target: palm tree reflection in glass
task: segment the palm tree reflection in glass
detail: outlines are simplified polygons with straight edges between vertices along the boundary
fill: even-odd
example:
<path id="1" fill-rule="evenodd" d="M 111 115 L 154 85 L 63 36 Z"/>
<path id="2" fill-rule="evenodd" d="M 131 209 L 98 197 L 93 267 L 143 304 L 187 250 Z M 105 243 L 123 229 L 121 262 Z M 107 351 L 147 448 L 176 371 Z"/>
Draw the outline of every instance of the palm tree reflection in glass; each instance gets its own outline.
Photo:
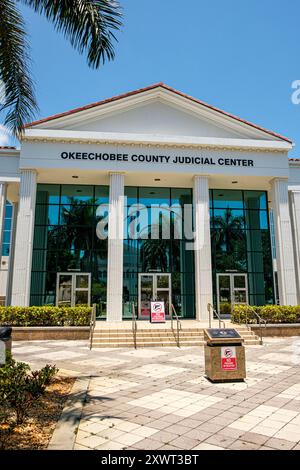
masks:
<path id="1" fill-rule="evenodd" d="M 57 260 L 53 257 L 50 261 L 49 269 L 51 270 L 51 262 L 53 265 L 53 271 L 62 272 L 76 270 L 83 272 L 92 272 L 92 290 L 93 296 L 97 296 L 97 302 L 100 298 L 105 299 L 106 283 L 99 279 L 99 273 L 102 268 L 107 256 L 107 241 L 96 237 L 96 227 L 99 217 L 95 220 L 95 206 L 93 206 L 93 199 L 85 201 L 79 201 L 74 198 L 70 198 L 69 204 L 61 207 L 60 222 L 59 226 L 52 227 L 48 235 L 48 245 L 51 249 L 59 252 L 59 256 Z M 57 268 L 54 266 L 57 261 Z"/>
<path id="2" fill-rule="evenodd" d="M 220 272 L 229 270 L 246 271 L 246 235 L 244 227 L 244 216 L 234 216 L 231 209 L 227 208 L 222 216 L 215 216 L 213 217 L 212 246 L 217 259 L 217 271 Z"/>

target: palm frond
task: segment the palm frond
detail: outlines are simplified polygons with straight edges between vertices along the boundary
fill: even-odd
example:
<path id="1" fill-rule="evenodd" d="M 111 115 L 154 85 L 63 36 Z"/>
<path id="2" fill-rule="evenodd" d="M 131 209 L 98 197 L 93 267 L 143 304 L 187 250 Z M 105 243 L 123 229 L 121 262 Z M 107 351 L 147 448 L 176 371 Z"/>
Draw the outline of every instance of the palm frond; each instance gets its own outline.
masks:
<path id="1" fill-rule="evenodd" d="M 0 79 L 2 80 L 5 90 L 3 102 L 0 107 L 0 111 L 7 110 L 7 112 L 4 123 L 12 132 L 15 136 L 19 136 L 23 129 L 24 123 L 32 119 L 38 108 L 35 100 L 34 85 L 28 69 L 30 62 L 28 41 L 23 19 L 13 0 L 1 0 L 0 13 Z"/>
<path id="2" fill-rule="evenodd" d="M 87 52 L 87 62 L 90 67 L 97 68 L 107 60 L 113 60 L 115 55 L 113 43 L 117 40 L 113 32 L 119 30 L 122 24 L 121 19 L 122 15 L 120 6 L 117 1 L 109 0 L 18 0 L 30 7 L 53 23 L 56 30 L 62 32 L 64 36 L 68 39 L 73 47 L 82 54 Z"/>

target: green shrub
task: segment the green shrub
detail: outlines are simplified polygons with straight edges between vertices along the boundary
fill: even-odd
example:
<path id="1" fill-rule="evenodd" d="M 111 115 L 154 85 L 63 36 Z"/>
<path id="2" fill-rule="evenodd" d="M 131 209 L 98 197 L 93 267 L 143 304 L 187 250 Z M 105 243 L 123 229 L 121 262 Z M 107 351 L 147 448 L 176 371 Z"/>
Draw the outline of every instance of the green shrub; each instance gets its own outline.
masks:
<path id="1" fill-rule="evenodd" d="M 225 315 L 231 314 L 231 303 L 229 302 L 220 302 L 220 314 Z"/>
<path id="2" fill-rule="evenodd" d="M 58 369 L 54 366 L 48 364 L 40 370 L 32 371 L 29 377 L 28 386 L 28 390 L 34 398 L 37 398 L 45 392 L 46 386 L 50 384 L 53 378 L 57 373 Z"/>
<path id="3" fill-rule="evenodd" d="M 25 363 L 17 362 L 11 359 L 6 363 L 6 365 L 0 368 L 0 399 L 2 410 L 10 410 L 14 411 L 16 424 L 20 424 L 23 423 L 27 415 L 29 408 L 33 405 L 34 401 L 44 394 L 46 386 L 49 384 L 54 376 L 58 371 L 55 366 L 51 366 L 47 365 L 43 368 L 37 371 L 30 371 L 30 367 Z"/>
<path id="4" fill-rule="evenodd" d="M 293 323 L 300 323 L 300 306 L 282 306 L 276 305 L 256 306 L 250 307 L 246 305 L 238 305 L 238 304 L 234 306 L 233 311 L 231 315 L 231 320 L 235 323 L 246 323 L 246 316 L 248 323 L 258 323 L 258 321 L 254 313 L 253 314 L 253 309 L 258 313 L 263 320 L 270 324 Z"/>
<path id="5" fill-rule="evenodd" d="M 84 305 L 85 306 L 67 307 L 41 306 L 23 307 L 7 306 L 9 307 L 0 306 L 0 326 L 81 326 L 89 326 L 92 308 Z"/>

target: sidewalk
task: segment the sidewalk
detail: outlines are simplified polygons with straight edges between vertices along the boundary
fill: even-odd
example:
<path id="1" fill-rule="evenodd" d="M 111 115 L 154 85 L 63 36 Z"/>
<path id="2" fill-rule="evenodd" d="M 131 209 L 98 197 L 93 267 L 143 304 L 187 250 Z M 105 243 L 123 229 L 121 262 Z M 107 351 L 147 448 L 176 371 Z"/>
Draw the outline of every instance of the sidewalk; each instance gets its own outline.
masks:
<path id="1" fill-rule="evenodd" d="M 61 369 L 82 377 L 90 376 L 87 397 L 83 409 L 74 449 L 151 449 L 155 450 L 246 449 L 300 449 L 300 338 L 267 339 L 264 346 L 246 347 L 248 377 L 246 383 L 223 384 L 213 385 L 204 378 L 203 347 L 174 348 L 122 349 L 89 350 L 85 341 L 64 341 L 14 342 L 14 352 L 16 360 L 25 360 L 35 367 L 54 362 Z"/>

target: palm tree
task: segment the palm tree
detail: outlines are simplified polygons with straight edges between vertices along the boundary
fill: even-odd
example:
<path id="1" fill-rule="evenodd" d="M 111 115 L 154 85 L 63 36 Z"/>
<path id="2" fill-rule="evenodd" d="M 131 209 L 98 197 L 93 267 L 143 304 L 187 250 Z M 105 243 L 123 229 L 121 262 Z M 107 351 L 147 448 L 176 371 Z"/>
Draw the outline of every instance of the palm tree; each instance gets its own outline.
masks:
<path id="1" fill-rule="evenodd" d="M 230 252 L 234 251 L 234 247 L 236 246 L 236 242 L 244 240 L 243 225 L 244 227 L 244 220 L 242 216 L 234 216 L 231 209 L 227 208 L 223 216 L 216 216 L 213 218 L 213 222 L 215 229 L 215 241 L 217 250 L 222 251 Z"/>
<path id="2" fill-rule="evenodd" d="M 165 272 L 169 264 L 169 239 L 162 239 L 163 230 L 163 226 L 165 223 L 168 227 L 169 219 L 162 213 L 158 223 L 153 223 L 147 226 L 146 230 L 147 230 L 149 239 L 142 240 L 141 250 L 142 266 L 143 272 L 147 272 L 150 270 L 155 270 Z M 158 238 L 151 238 L 151 234 L 152 235 L 158 236 Z"/>
<path id="3" fill-rule="evenodd" d="M 87 55 L 87 62 L 90 67 L 97 68 L 107 60 L 111 60 L 115 57 L 113 43 L 116 39 L 114 31 L 119 29 L 121 25 L 121 10 L 118 2 L 114 0 L 1 0 L 0 11 L 0 82 L 3 86 L 4 103 L 0 107 L 0 111 L 4 110 L 7 112 L 4 123 L 17 137 L 21 134 L 25 123 L 33 118 L 38 109 L 35 94 L 33 81 L 30 75 L 30 58 L 28 41 L 23 17 L 17 5 L 19 3 L 26 5 L 39 14 L 44 16 L 53 23 L 56 30 L 62 32 L 72 45 L 79 53 Z"/>
<path id="4" fill-rule="evenodd" d="M 246 251 L 245 242 L 246 236 L 244 228 L 244 218 L 241 216 L 234 216 L 231 209 L 227 208 L 223 216 L 216 216 L 213 218 L 212 243 L 214 254 L 216 258 L 217 268 L 220 271 L 225 271 L 228 269 L 235 269 L 243 271 L 245 269 L 246 257 L 245 259 Z"/>

